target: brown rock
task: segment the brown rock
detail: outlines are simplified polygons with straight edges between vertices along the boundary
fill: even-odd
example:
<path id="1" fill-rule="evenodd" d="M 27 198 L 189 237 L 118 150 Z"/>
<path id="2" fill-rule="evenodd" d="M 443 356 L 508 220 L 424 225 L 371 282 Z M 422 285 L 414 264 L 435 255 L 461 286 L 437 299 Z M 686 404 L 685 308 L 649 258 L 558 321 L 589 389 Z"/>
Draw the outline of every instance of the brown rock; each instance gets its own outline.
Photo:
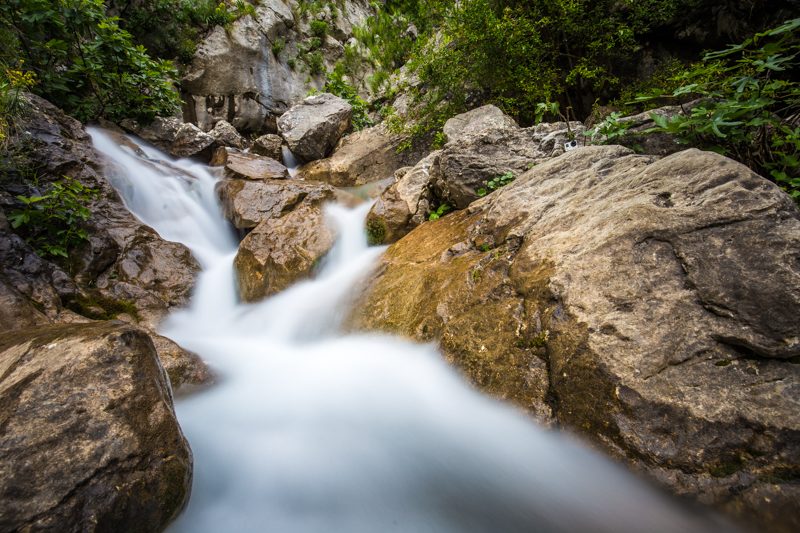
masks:
<path id="1" fill-rule="evenodd" d="M 251 152 L 255 154 L 271 158 L 276 160 L 282 162 L 282 148 L 283 140 L 279 135 L 273 134 L 266 134 L 255 139 L 251 148 Z"/>
<path id="2" fill-rule="evenodd" d="M 217 122 L 212 130 L 208 132 L 210 136 L 214 138 L 218 146 L 223 146 L 232 147 L 240 150 L 246 148 L 247 144 L 235 127 L 225 120 L 221 120 Z"/>
<path id="3" fill-rule="evenodd" d="M 289 213 L 279 218 L 271 218 L 263 221 L 241 241 L 234 263 L 238 277 L 240 295 L 244 301 L 254 301 L 281 291 L 294 282 L 311 274 L 314 268 L 331 247 L 334 240 L 334 234 L 325 224 L 322 210 L 319 205 L 305 202 Z"/>
<path id="4" fill-rule="evenodd" d="M 197 354 L 185 350 L 168 338 L 151 332 L 150 335 L 160 361 L 168 377 L 173 390 L 178 393 L 191 386 L 200 386 L 210 384 L 213 380 L 213 375 L 208 367 Z"/>
<path id="5" fill-rule="evenodd" d="M 351 124 L 352 106 L 343 99 L 328 93 L 323 93 L 307 97 L 302 103 L 292 107 L 278 119 L 278 128 L 281 135 L 286 141 L 293 154 L 304 161 L 311 161 L 326 157 L 331 151 L 344 133 L 349 129 Z"/>
<path id="6" fill-rule="evenodd" d="M 349 187 L 361 185 L 391 177 L 398 168 L 414 164 L 421 158 L 421 154 L 411 150 L 398 153 L 397 149 L 404 137 L 390 134 L 382 124 L 356 132 L 344 137 L 330 157 L 311 162 L 301 167 L 298 172 L 298 177 L 309 180 L 323 181 L 338 187 Z"/>
<path id="7" fill-rule="evenodd" d="M 327 184 L 294 180 L 268 180 L 258 181 L 239 179 L 225 179 L 218 184 L 217 191 L 221 200 L 224 216 L 239 229 L 255 228 L 259 223 L 269 218 L 279 218 L 304 201 L 319 203 L 333 200 L 336 195 L 335 190 Z"/>
<path id="8" fill-rule="evenodd" d="M 174 416 L 169 386 L 149 337 L 142 331 L 120 323 L 109 322 L 81 325 L 53 326 L 0 334 L 0 418 L 4 427 L 0 437 L 0 531 L 161 531 L 180 511 L 188 497 L 191 480 L 191 453 Z"/>
<path id="9" fill-rule="evenodd" d="M 215 152 L 210 165 L 219 166 L 225 166 L 225 177 L 254 180 L 273 179 L 286 179 L 290 177 L 288 169 L 276 160 L 255 154 L 242 152 L 226 147 L 220 147 Z"/>
<path id="10" fill-rule="evenodd" d="M 681 494 L 718 506 L 740 517 L 765 520 L 756 526 L 769 531 L 793 531 L 800 527 L 795 476 L 800 459 L 800 366 L 791 362 L 800 352 L 800 278 L 796 252 L 800 247 L 800 214 L 788 195 L 736 162 L 709 152 L 689 150 L 658 160 L 615 146 L 582 148 L 541 164 L 468 209 L 420 226 L 390 248 L 356 311 L 355 324 L 440 342 L 446 356 L 481 388 L 524 407 L 545 420 L 550 410 L 557 423 L 579 432 Z"/>

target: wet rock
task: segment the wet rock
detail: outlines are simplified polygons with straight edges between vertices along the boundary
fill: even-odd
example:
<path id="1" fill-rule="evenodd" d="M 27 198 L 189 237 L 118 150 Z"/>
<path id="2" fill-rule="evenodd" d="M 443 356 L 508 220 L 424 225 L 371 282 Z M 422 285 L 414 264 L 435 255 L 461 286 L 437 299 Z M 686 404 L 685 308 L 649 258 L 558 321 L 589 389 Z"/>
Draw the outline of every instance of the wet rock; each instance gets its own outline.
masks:
<path id="1" fill-rule="evenodd" d="M 208 160 L 210 154 L 210 150 L 215 141 L 215 138 L 199 129 L 196 125 L 189 123 L 183 123 L 178 130 L 175 138 L 170 145 L 168 150 L 171 155 L 178 157 L 200 157 Z"/>
<path id="2" fill-rule="evenodd" d="M 149 332 L 159 359 L 169 379 L 173 391 L 179 393 L 189 387 L 207 385 L 213 381 L 213 375 L 208 367 L 197 354 L 185 350 L 171 340 L 155 333 Z"/>
<path id="3" fill-rule="evenodd" d="M 284 215 L 304 201 L 320 204 L 326 201 L 333 201 L 336 196 L 335 190 L 327 184 L 294 180 L 268 180 L 258 181 L 238 179 L 226 179 L 218 184 L 217 191 L 221 201 L 224 215 L 239 229 L 249 229 L 270 218 L 278 218 Z"/>
<path id="4" fill-rule="evenodd" d="M 6 531 L 161 531 L 179 512 L 188 497 L 191 480 L 191 453 L 174 416 L 169 386 L 149 337 L 142 331 L 120 323 L 108 322 L 80 325 L 60 325 L 0 334 L 0 367 L 4 369 L 0 383 L 0 420 L 4 421 L 0 443 L 0 529 Z"/>
<path id="5" fill-rule="evenodd" d="M 438 160 L 441 152 L 437 151 L 432 153 L 411 169 L 403 173 L 399 179 L 385 190 L 378 198 L 368 214 L 366 223 L 370 244 L 386 244 L 395 242 L 405 235 L 415 227 L 423 223 L 428 217 L 435 201 L 431 189 L 431 184 L 434 179 L 430 172 L 438 172 Z"/>
<path id="6" fill-rule="evenodd" d="M 0 331 L 16 330 L 36 325 L 46 324 L 50 322 L 47 316 L 37 310 L 33 303 L 20 293 L 0 276 Z"/>
<path id="7" fill-rule="evenodd" d="M 309 180 L 323 181 L 339 187 L 348 187 L 357 186 L 391 177 L 398 168 L 414 164 L 423 156 L 412 150 L 399 153 L 397 149 L 403 139 L 402 136 L 390 134 L 382 124 L 356 132 L 344 137 L 330 157 L 312 162 L 299 168 L 298 177 Z"/>
<path id="8" fill-rule="evenodd" d="M 489 104 L 455 116 L 446 121 L 443 132 L 449 142 L 454 142 L 471 135 L 480 134 L 493 129 L 518 129 L 519 127 L 514 119 L 503 113 L 500 109 L 493 105 Z"/>
<path id="9" fill-rule="evenodd" d="M 214 154 L 211 164 L 215 166 L 225 166 L 225 177 L 232 179 L 248 179 L 253 180 L 276 179 L 286 179 L 290 176 L 287 168 L 274 159 L 250 153 L 241 152 L 227 147 L 220 147 Z"/>
<path id="10" fill-rule="evenodd" d="M 331 247 L 334 240 L 334 233 L 326 226 L 321 206 L 311 202 L 305 202 L 281 218 L 270 218 L 262 222 L 243 239 L 239 247 L 234 263 L 238 277 L 240 295 L 244 301 L 255 301 L 283 290 L 296 281 L 310 275 L 318 263 Z"/>
<path id="11" fill-rule="evenodd" d="M 210 156 L 211 147 L 215 142 L 215 138 L 199 129 L 196 125 L 184 122 L 177 117 L 157 117 L 150 125 L 142 125 L 132 120 L 125 120 L 120 123 L 122 127 L 176 157 L 199 157 L 207 160 Z"/>
<path id="12" fill-rule="evenodd" d="M 239 149 L 243 149 L 247 147 L 247 143 L 233 126 L 228 122 L 224 120 L 220 120 L 208 134 L 215 139 L 218 146 L 225 146 Z"/>
<path id="13" fill-rule="evenodd" d="M 305 161 L 311 161 L 324 158 L 329 154 L 341 137 L 350 127 L 352 108 L 348 102 L 343 99 L 328 93 L 323 93 L 307 97 L 302 103 L 292 107 L 278 119 L 278 130 L 287 143 L 290 149 L 296 156 Z"/>
<path id="14" fill-rule="evenodd" d="M 481 388 L 580 433 L 677 492 L 713 504 L 740 517 L 762 519 L 759 529 L 793 532 L 799 525 L 795 466 L 800 464 L 800 367 L 792 362 L 800 352 L 800 278 L 796 253 L 800 244 L 800 214 L 787 194 L 743 166 L 716 154 L 691 149 L 662 159 L 636 155 L 621 146 L 585 147 L 542 163 L 503 188 L 463 210 L 417 228 L 388 249 L 355 313 L 354 324 L 441 343 L 445 356 Z"/>
<path id="15" fill-rule="evenodd" d="M 251 148 L 251 152 L 255 154 L 265 156 L 276 160 L 277 161 L 282 161 L 282 149 L 283 139 L 279 135 L 273 134 L 266 134 L 255 139 Z"/>

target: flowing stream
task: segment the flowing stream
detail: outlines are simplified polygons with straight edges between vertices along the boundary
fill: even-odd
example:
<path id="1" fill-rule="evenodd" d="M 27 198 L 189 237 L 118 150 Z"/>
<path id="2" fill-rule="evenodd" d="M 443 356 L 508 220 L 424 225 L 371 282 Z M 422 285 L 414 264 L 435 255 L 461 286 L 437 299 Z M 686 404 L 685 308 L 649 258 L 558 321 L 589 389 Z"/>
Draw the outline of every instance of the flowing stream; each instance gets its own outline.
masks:
<path id="1" fill-rule="evenodd" d="M 132 212 L 166 239 L 182 242 L 193 252 L 203 267 L 189 308 L 173 313 L 162 326 L 162 333 L 203 357 L 219 377 L 211 388 L 176 401 L 177 416 L 194 452 L 194 484 L 189 506 L 171 527 L 173 532 L 210 533 L 233 532 L 495 532 L 538 531 L 677 532 L 719 530 L 720 525 L 690 511 L 567 436 L 539 428 L 524 415 L 475 391 L 444 363 L 434 346 L 415 344 L 387 336 L 342 334 L 338 331 L 355 289 L 383 249 L 367 246 L 362 224 L 368 204 L 352 210 L 329 205 L 326 215 L 340 237 L 318 275 L 258 304 L 245 304 L 237 301 L 233 263 L 237 243 L 218 207 L 213 190 L 216 179 L 205 166 L 185 160 L 176 161 L 144 144 L 138 152 L 97 127 L 90 131 L 97 149 L 120 169 L 110 178 Z"/>

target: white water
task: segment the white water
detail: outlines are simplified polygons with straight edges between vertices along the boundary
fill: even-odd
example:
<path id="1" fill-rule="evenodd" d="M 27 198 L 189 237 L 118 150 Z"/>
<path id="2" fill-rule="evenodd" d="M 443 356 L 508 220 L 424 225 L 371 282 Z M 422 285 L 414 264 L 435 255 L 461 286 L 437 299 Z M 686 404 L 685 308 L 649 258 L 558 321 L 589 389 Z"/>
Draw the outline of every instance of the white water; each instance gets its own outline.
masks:
<path id="1" fill-rule="evenodd" d="M 163 326 L 163 333 L 204 358 L 219 376 L 217 385 L 177 402 L 178 417 L 195 455 L 195 479 L 189 506 L 170 530 L 177 532 L 472 532 L 559 531 L 658 532 L 707 531 L 705 523 L 605 459 L 572 442 L 568 437 L 540 429 L 522 414 L 476 393 L 444 363 L 434 347 L 381 336 L 337 334 L 349 295 L 383 250 L 366 246 L 362 225 L 367 206 L 351 210 L 331 206 L 327 214 L 341 236 L 319 276 L 256 305 L 237 303 L 232 262 L 236 245 L 213 199 L 214 178 L 201 166 L 185 161 L 172 161 L 151 148 L 146 161 L 96 129 L 90 131 L 99 150 L 126 170 L 113 179 L 131 210 L 165 237 L 185 243 L 204 265 L 190 308 L 173 314 Z"/>
<path id="2" fill-rule="evenodd" d="M 291 177 L 296 177 L 299 165 L 299 164 L 296 158 L 289 148 L 285 145 L 281 146 L 282 157 L 283 163 L 287 168 Z"/>

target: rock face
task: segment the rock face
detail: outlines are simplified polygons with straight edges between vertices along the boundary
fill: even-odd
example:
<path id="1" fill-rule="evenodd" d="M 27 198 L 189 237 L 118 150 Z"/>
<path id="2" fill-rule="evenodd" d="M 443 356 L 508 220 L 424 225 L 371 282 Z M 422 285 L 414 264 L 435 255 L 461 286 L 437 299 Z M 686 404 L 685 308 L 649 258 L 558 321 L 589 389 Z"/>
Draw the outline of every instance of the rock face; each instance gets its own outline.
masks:
<path id="1" fill-rule="evenodd" d="M 469 111 L 451 118 L 444 125 L 443 132 L 449 142 L 454 142 L 466 137 L 482 133 L 489 130 L 500 129 L 518 129 L 518 126 L 514 120 L 495 106 L 490 104 Z"/>
<path id="2" fill-rule="evenodd" d="M 390 134 L 382 124 L 350 134 L 343 138 L 330 157 L 311 162 L 299 169 L 298 177 L 309 180 L 323 181 L 339 187 L 348 187 L 357 186 L 391 177 L 397 169 L 417 163 L 421 157 L 419 153 L 411 150 L 398 153 L 397 149 L 404 137 Z"/>
<path id="3" fill-rule="evenodd" d="M 0 334 L 0 418 L 4 427 L 0 439 L 0 528 L 4 531 L 155 531 L 162 530 L 181 509 L 189 495 L 191 479 L 191 453 L 174 416 L 169 384 L 160 366 L 152 343 L 146 333 L 118 321 L 95 324 L 56 326 Z"/>
<path id="4" fill-rule="evenodd" d="M 800 213 L 787 195 L 740 164 L 713 153 L 689 150 L 659 160 L 619 147 L 585 147 L 543 163 L 467 209 L 423 225 L 390 247 L 360 303 L 352 322 L 359 327 L 391 331 L 424 341 L 438 340 L 446 356 L 482 389 L 517 403 L 545 422 L 553 422 L 581 433 L 679 493 L 689 495 L 773 531 L 795 531 L 800 527 L 798 469 L 800 462 L 800 367 L 794 362 L 800 351 L 800 271 L 796 265 L 800 240 Z"/>
<path id="5" fill-rule="evenodd" d="M 305 202 L 281 218 L 270 218 L 265 220 L 246 236 L 240 244 L 234 263 L 238 275 L 240 296 L 246 301 L 254 301 L 281 291 L 299 279 L 308 276 L 333 244 L 334 234 L 325 224 L 322 208 L 319 203 Z"/>
<path id="6" fill-rule="evenodd" d="M 269 157 L 278 161 L 282 161 L 282 148 L 283 140 L 279 135 L 273 134 L 266 134 L 255 139 L 252 147 L 251 152 L 258 155 Z"/>
<path id="7" fill-rule="evenodd" d="M 67 323 L 115 318 L 135 323 L 152 331 L 170 309 L 187 303 L 199 266 L 184 246 L 161 239 L 156 232 L 140 223 L 124 206 L 108 180 L 114 178 L 116 169 L 106 168 L 91 146 L 91 140 L 81 124 L 39 97 L 26 95 L 29 112 L 24 115 L 20 130 L 24 133 L 9 145 L 9 157 L 31 157 L 29 163 L 39 168 L 40 186 L 47 186 L 48 182 L 68 176 L 99 192 L 98 197 L 90 202 L 89 240 L 72 253 L 68 264 L 57 264 L 41 257 L 5 223 L 0 225 L 0 294 L 5 302 L 13 303 L 14 311 L 0 314 L 0 331 L 17 329 L 44 323 Z M 14 196 L 38 194 L 24 180 L 12 176 L 0 186 L 0 210 L 16 210 Z M 180 364 L 202 366 L 195 356 L 182 352 L 186 360 Z M 174 359 L 180 353 L 172 349 L 169 356 Z M 199 377 L 202 372 L 186 374 Z"/>
<path id="8" fill-rule="evenodd" d="M 255 180 L 274 179 L 285 179 L 290 177 L 288 169 L 276 160 L 254 154 L 242 152 L 225 147 L 219 147 L 214 155 L 210 164 L 225 167 L 225 174 L 226 178 Z"/>
<path id="9" fill-rule="evenodd" d="M 293 107 L 278 119 L 278 130 L 287 143 L 291 151 L 298 157 L 305 161 L 311 161 L 326 157 L 349 127 L 353 108 L 344 100 L 331 94 L 324 93 L 307 97 L 302 103 Z"/>
<path id="10" fill-rule="evenodd" d="M 255 5 L 255 16 L 245 16 L 233 22 L 229 28 L 215 27 L 200 44 L 191 63 L 187 68 L 181 84 L 184 91 L 184 118 L 208 132 L 219 120 L 227 120 L 239 131 L 249 133 L 275 132 L 275 118 L 304 98 L 310 88 L 320 89 L 325 83 L 324 74 L 344 53 L 344 44 L 352 34 L 353 27 L 361 24 L 375 11 L 367 0 L 347 0 L 329 3 L 313 19 L 300 14 L 299 2 L 292 0 L 263 0 Z M 307 48 L 314 35 L 310 27 L 312 19 L 327 23 L 327 34 L 321 39 L 319 49 L 312 51 Z M 324 68 L 317 72 L 310 69 L 304 60 L 312 53 L 320 53 Z"/>
<path id="11" fill-rule="evenodd" d="M 236 179 L 226 179 L 218 184 L 217 191 L 221 201 L 224 215 L 238 229 L 251 229 L 267 219 L 279 218 L 305 201 L 317 204 L 327 201 L 332 201 L 335 197 L 335 190 L 330 186 L 325 184 L 295 180 L 267 180 L 259 181 Z"/>
<path id="12" fill-rule="evenodd" d="M 492 120 L 480 121 L 482 114 L 475 115 L 474 134 L 459 137 L 447 144 L 443 150 L 431 154 L 384 191 L 368 215 L 368 226 L 371 242 L 391 244 L 427 219 L 431 211 L 444 204 L 456 209 L 463 209 L 489 191 L 488 185 L 490 181 L 509 172 L 516 177 L 544 161 L 564 153 L 564 143 L 571 134 L 577 135 L 584 127 L 578 123 L 543 123 L 531 128 L 521 129 L 512 124 L 492 129 L 484 129 L 478 125 L 489 127 L 507 122 L 497 118 L 493 111 L 488 115 Z M 450 120 L 460 119 L 468 128 L 470 112 Z"/>

